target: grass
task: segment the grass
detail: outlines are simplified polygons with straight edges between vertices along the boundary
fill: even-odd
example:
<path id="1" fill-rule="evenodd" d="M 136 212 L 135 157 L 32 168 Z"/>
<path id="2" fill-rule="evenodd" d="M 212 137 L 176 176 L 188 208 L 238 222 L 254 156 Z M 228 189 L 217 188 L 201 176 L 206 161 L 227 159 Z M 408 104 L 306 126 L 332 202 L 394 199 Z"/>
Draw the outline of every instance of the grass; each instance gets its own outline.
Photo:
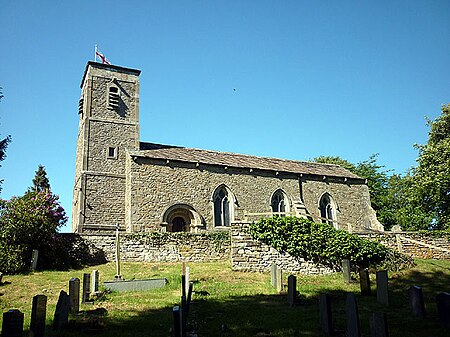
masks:
<path id="1" fill-rule="evenodd" d="M 228 262 L 208 263 L 190 263 L 191 279 L 195 283 L 190 323 L 201 336 L 322 336 L 319 325 L 318 295 L 323 292 L 329 293 L 332 299 L 333 320 L 338 336 L 345 336 L 345 293 L 350 292 L 357 294 L 362 332 L 363 336 L 369 336 L 368 320 L 371 312 L 382 311 L 387 313 L 390 336 L 445 336 L 450 334 L 439 326 L 434 301 L 437 293 L 450 290 L 450 261 L 419 260 L 415 268 L 389 274 L 390 304 L 388 308 L 377 303 L 375 293 L 375 276 L 371 274 L 373 296 L 360 296 L 359 283 L 344 284 L 341 273 L 324 276 L 297 276 L 297 288 L 300 293 L 300 304 L 292 308 L 288 306 L 285 295 L 280 295 L 270 286 L 270 273 L 254 273 L 232 272 Z M 4 312 L 15 307 L 25 313 L 25 330 L 29 329 L 32 296 L 43 293 L 48 296 L 46 336 L 77 336 L 94 334 L 98 336 L 171 336 L 172 307 L 180 301 L 181 263 L 122 263 L 122 274 L 126 279 L 167 278 L 169 282 L 166 288 L 139 292 L 110 293 L 93 305 L 81 305 L 82 314 L 71 317 L 69 327 L 60 333 L 53 331 L 51 326 L 58 296 L 61 289 L 68 291 L 68 280 L 72 277 L 82 278 L 83 273 L 99 269 L 101 282 L 114 279 L 115 264 L 108 264 L 87 268 L 83 270 L 38 272 L 27 275 L 4 276 L 3 281 L 7 283 L 0 286 L 0 309 Z M 408 306 L 407 289 L 413 285 L 422 285 L 426 303 L 427 317 L 424 321 L 412 317 Z M 89 314 L 99 308 L 107 309 L 107 316 L 99 317 Z"/>

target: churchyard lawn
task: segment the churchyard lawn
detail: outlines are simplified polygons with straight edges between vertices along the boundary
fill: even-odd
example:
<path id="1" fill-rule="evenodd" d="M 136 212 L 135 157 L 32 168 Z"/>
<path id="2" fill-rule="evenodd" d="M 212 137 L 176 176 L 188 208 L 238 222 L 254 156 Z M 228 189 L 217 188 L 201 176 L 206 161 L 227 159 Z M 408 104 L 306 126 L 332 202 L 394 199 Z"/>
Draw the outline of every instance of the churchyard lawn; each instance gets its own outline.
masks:
<path id="1" fill-rule="evenodd" d="M 370 274 L 372 294 L 368 296 L 361 296 L 359 282 L 345 284 L 341 273 L 325 276 L 297 276 L 297 289 L 300 294 L 299 303 L 291 308 L 287 302 L 285 294 L 279 295 L 271 285 L 271 273 L 254 273 L 232 272 L 228 262 L 206 263 L 186 263 L 190 268 L 190 279 L 195 282 L 192 306 L 189 321 L 199 336 L 323 336 L 319 323 L 319 294 L 326 292 L 331 296 L 334 327 L 338 336 L 344 336 L 346 331 L 345 308 L 346 292 L 353 292 L 357 297 L 362 335 L 369 336 L 369 316 L 371 312 L 381 311 L 386 313 L 390 336 L 444 336 L 450 334 L 440 326 L 436 313 L 435 296 L 441 291 L 450 291 L 450 261 L 418 260 L 415 268 L 389 274 L 389 307 L 377 303 L 375 273 Z M 52 331 L 53 316 L 60 290 L 68 291 L 68 280 L 74 276 L 83 281 L 83 273 L 89 273 L 95 269 L 99 270 L 101 291 L 103 281 L 114 280 L 115 265 L 110 263 L 80 270 L 36 272 L 28 275 L 3 276 L 3 283 L 0 287 L 0 307 L 3 313 L 10 309 L 18 309 L 25 314 L 24 328 L 28 336 L 30 322 L 32 297 L 38 293 L 48 296 L 46 336 L 78 336 L 94 334 L 98 336 L 171 336 L 172 308 L 180 303 L 181 263 L 126 263 L 122 263 L 122 276 L 126 279 L 166 278 L 168 282 L 165 288 L 136 292 L 108 293 L 92 304 L 80 304 L 80 314 L 70 316 L 69 325 L 61 332 Z M 423 321 L 412 317 L 408 303 L 408 288 L 414 285 L 422 286 L 427 316 Z M 283 284 L 287 284 L 287 273 L 283 277 Z"/>

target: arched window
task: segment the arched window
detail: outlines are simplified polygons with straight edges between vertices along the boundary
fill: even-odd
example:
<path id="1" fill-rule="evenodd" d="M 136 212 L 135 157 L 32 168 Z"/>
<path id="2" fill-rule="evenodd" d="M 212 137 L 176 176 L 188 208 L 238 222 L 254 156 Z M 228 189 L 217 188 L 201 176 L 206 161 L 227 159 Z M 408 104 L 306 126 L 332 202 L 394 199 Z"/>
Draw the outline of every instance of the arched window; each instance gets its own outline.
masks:
<path id="1" fill-rule="evenodd" d="M 215 192 L 213 197 L 214 211 L 214 226 L 230 226 L 232 218 L 232 208 L 233 202 L 232 197 L 228 191 L 225 186 L 220 186 Z"/>
<path id="2" fill-rule="evenodd" d="M 277 190 L 272 196 L 271 200 L 271 204 L 272 212 L 281 212 L 283 213 L 288 212 L 288 208 L 287 197 L 285 193 L 281 190 Z"/>
<path id="3" fill-rule="evenodd" d="M 328 193 L 326 193 L 322 195 L 322 196 L 319 203 L 320 214 L 322 223 L 327 223 L 336 228 L 337 228 L 336 215 L 336 210 L 334 204 L 334 203 L 331 197 Z"/>

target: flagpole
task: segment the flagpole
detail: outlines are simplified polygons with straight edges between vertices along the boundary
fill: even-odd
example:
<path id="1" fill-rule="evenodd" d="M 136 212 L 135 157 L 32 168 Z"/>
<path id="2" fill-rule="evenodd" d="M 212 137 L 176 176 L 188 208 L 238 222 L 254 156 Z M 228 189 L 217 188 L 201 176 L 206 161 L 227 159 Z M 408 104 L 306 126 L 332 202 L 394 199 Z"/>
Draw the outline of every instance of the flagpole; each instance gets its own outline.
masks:
<path id="1" fill-rule="evenodd" d="M 97 44 L 95 44 L 94 60 L 94 62 L 97 62 Z"/>

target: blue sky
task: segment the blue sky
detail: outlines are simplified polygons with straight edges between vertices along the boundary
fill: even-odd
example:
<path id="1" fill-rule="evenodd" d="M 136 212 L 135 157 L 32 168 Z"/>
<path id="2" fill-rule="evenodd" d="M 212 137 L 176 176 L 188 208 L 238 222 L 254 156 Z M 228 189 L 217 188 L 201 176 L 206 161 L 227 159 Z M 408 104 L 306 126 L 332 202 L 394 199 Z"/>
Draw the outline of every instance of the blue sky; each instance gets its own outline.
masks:
<path id="1" fill-rule="evenodd" d="M 39 164 L 45 165 L 54 193 L 59 195 L 63 206 L 70 217 L 74 175 L 76 142 L 78 123 L 77 105 L 80 94 L 79 86 L 86 62 L 93 59 L 95 43 L 113 64 L 142 70 L 140 104 L 141 140 L 189 147 L 302 160 L 322 155 L 336 155 L 355 163 L 367 159 L 372 153 L 379 153 L 379 163 L 401 174 L 415 164 L 417 153 L 412 144 L 426 142 L 428 129 L 423 116 L 434 118 L 439 115 L 441 104 L 450 103 L 450 82 L 448 74 L 450 67 L 450 0 L 366 1 L 140 1 L 24 1 L 1 1 L 0 8 L 0 82 L 5 97 L 0 103 L 0 135 L 13 137 L 0 171 L 0 177 L 4 179 L 1 197 L 5 199 L 23 194 L 30 185 Z M 62 231 L 70 231 L 70 222 Z"/>

